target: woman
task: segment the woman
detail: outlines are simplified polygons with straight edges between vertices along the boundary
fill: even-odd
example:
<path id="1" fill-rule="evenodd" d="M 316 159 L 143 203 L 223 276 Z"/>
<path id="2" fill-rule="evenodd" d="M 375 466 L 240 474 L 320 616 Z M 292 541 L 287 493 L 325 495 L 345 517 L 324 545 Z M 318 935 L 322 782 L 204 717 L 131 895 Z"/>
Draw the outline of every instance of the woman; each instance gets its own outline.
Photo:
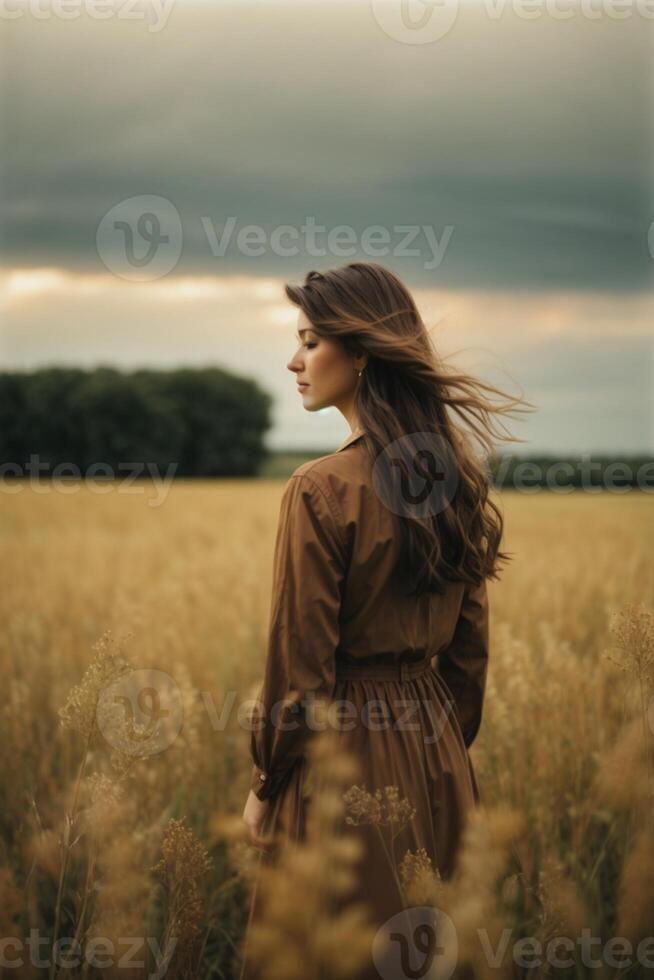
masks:
<path id="1" fill-rule="evenodd" d="M 307 801 L 303 788 L 308 739 L 307 705 L 314 699 L 347 701 L 349 722 L 338 735 L 344 748 L 356 757 L 363 783 L 371 792 L 395 785 L 416 811 L 401 834 L 399 851 L 425 849 L 444 880 L 453 872 L 467 813 L 479 802 L 479 791 L 468 751 L 480 728 L 489 650 L 489 613 L 486 581 L 509 556 L 499 551 L 504 519 L 490 498 L 487 474 L 470 447 L 475 434 L 486 451 L 492 451 L 492 414 L 513 412 L 519 398 L 495 404 L 483 395 L 499 389 L 443 367 L 409 291 L 393 273 L 377 264 L 353 263 L 327 273 L 309 272 L 302 287 L 286 286 L 287 297 L 298 307 L 298 349 L 287 366 L 296 378 L 304 409 L 311 412 L 335 405 L 352 430 L 335 452 L 299 466 L 287 482 L 282 499 L 276 543 L 268 648 L 258 721 L 251 734 L 252 782 L 243 816 L 257 845 L 267 833 L 283 840 L 303 840 Z M 400 895 L 374 834 L 360 827 L 365 843 L 359 893 L 381 924 L 400 909 Z M 367 724 L 369 704 L 382 705 L 385 724 Z M 256 887 L 250 911 L 250 925 L 259 913 Z M 453 413 L 469 425 L 468 434 L 454 424 Z M 256 975 L 245 957 L 242 978 Z"/>

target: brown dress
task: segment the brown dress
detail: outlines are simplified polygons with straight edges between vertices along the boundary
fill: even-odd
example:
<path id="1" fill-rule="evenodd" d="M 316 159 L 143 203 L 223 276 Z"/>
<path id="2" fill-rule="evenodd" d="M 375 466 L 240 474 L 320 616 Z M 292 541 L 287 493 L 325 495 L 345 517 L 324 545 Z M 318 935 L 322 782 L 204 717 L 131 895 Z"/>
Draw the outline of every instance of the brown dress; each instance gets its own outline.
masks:
<path id="1" fill-rule="evenodd" d="M 399 539 L 393 513 L 381 502 L 373 484 L 371 462 L 360 432 L 354 432 L 333 453 L 300 465 L 287 482 L 282 498 L 275 550 L 268 648 L 263 684 L 259 697 L 262 707 L 260 724 L 253 726 L 249 744 L 253 761 L 251 785 L 258 798 L 272 801 L 263 830 L 284 841 L 303 840 L 307 803 L 303 790 L 308 732 L 299 702 L 314 697 L 347 701 L 355 705 L 337 738 L 356 758 L 361 774 L 358 783 L 372 793 L 395 785 L 417 811 L 395 842 L 399 859 L 408 850 L 425 849 L 444 880 L 453 872 L 467 812 L 481 800 L 468 750 L 480 727 L 487 671 L 489 626 L 486 582 L 476 586 L 453 582 L 444 593 L 408 598 L 392 588 L 391 575 L 398 553 Z M 396 884 L 372 828 L 362 825 L 352 829 L 363 836 L 364 850 L 356 899 L 367 901 L 376 922 L 382 924 L 402 908 Z M 384 702 L 383 724 L 353 724 L 351 718 L 366 718 L 365 703 Z M 258 974 L 248 957 L 246 933 L 241 980 L 253 980 Z M 295 724 L 272 724 L 270 709 L 283 700 L 290 707 L 274 718 L 295 720 Z M 248 928 L 261 912 L 256 882 L 251 901 Z M 360 978 L 380 977 L 372 962 Z M 261 861 L 273 860 L 264 851 Z"/>

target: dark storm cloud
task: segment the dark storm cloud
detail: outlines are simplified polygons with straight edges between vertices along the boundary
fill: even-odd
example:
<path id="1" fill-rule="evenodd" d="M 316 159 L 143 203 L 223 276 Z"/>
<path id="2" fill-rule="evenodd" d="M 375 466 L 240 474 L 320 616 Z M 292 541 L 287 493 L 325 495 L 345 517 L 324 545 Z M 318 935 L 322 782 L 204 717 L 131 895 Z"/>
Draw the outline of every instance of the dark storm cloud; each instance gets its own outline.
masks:
<path id="1" fill-rule="evenodd" d="M 652 25 L 635 14 L 629 20 L 520 20 L 510 13 L 494 21 L 479 9 L 463 6 L 451 31 L 436 44 L 406 45 L 386 36 L 368 6 L 190 6 L 177 2 L 161 32 L 150 34 L 144 21 L 21 19 L 4 23 L 7 79 L 3 126 L 8 151 L 3 175 L 4 264 L 55 264 L 88 271 L 104 270 L 95 250 L 95 233 L 102 216 L 120 200 L 138 195 L 161 195 L 174 203 L 182 218 L 185 248 L 177 271 L 300 276 L 309 265 L 323 267 L 370 256 L 312 256 L 280 257 L 268 247 L 260 258 L 243 255 L 232 245 L 223 257 L 212 255 L 202 217 L 219 233 L 229 215 L 270 232 L 281 224 L 300 227 L 308 215 L 324 226 L 352 225 L 358 240 L 366 227 L 379 224 L 389 230 L 391 247 L 400 243 L 395 225 L 429 225 L 439 240 L 450 226 L 451 235 L 440 266 L 425 269 L 429 254 L 425 240 L 413 243 L 420 255 L 378 257 L 416 285 L 640 289 L 650 280 L 652 260 L 647 248 L 647 230 L 651 220 L 648 65 Z"/>

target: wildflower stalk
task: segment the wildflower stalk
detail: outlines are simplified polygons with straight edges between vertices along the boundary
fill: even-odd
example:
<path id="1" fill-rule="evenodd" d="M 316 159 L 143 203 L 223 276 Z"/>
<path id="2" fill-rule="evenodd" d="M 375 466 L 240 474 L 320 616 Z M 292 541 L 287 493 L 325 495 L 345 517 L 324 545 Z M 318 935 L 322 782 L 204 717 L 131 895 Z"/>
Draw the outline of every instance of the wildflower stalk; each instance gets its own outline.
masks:
<path id="1" fill-rule="evenodd" d="M 646 818 L 649 825 L 650 831 L 654 830 L 654 795 L 652 765 L 651 735 L 648 731 L 647 722 L 647 713 L 646 694 L 643 673 L 639 673 L 639 684 L 641 704 L 641 717 L 643 728 L 643 737 L 645 742 L 646 764 L 647 779 L 650 804 L 647 808 Z"/>
<path id="2" fill-rule="evenodd" d="M 259 868 L 260 912 L 250 926 L 243 952 L 245 963 L 263 980 L 304 980 L 308 977 L 335 980 L 352 980 L 370 963 L 371 947 L 376 931 L 367 903 L 356 897 L 357 864 L 363 852 L 363 845 L 355 836 L 342 833 L 341 823 L 344 812 L 343 790 L 358 773 L 356 759 L 340 747 L 332 732 L 323 731 L 313 739 L 308 749 L 309 763 L 304 789 L 310 799 L 304 836 L 298 839 L 271 838 L 271 855 Z"/>
<path id="3" fill-rule="evenodd" d="M 212 866 L 212 860 L 203 846 L 186 824 L 186 816 L 178 820 L 171 819 L 164 836 L 161 860 L 150 870 L 160 878 L 166 897 L 166 923 L 162 940 L 163 962 L 168 965 L 174 954 L 173 974 L 182 977 L 192 977 L 196 975 L 190 965 L 200 929 L 204 908 L 199 888 L 199 883 Z"/>
<path id="4" fill-rule="evenodd" d="M 59 711 L 60 723 L 63 727 L 80 733 L 84 739 L 82 759 L 78 768 L 70 811 L 66 811 L 62 841 L 60 870 L 56 903 L 52 945 L 53 949 L 59 937 L 64 892 L 71 850 L 82 834 L 71 840 L 78 813 L 81 787 L 86 771 L 92 743 L 98 731 L 98 707 L 102 696 L 108 685 L 131 669 L 131 665 L 115 647 L 115 641 L 109 629 L 93 646 L 95 656 L 85 671 L 80 684 L 72 689 L 64 706 Z M 80 920 L 76 928 L 76 939 L 81 934 L 92 870 L 89 864 L 87 868 L 87 882 Z M 58 971 L 53 958 L 49 972 L 49 980 L 55 980 Z"/>
<path id="5" fill-rule="evenodd" d="M 396 866 L 396 862 L 394 854 L 387 845 L 385 837 L 379 824 L 375 824 L 374 826 L 376 830 L 387 860 L 397 888 L 404 904 L 405 898 L 403 888 L 398 875 Z"/>
<path id="6" fill-rule="evenodd" d="M 96 864 L 96 850 L 92 845 L 88 858 L 86 875 L 81 909 L 79 914 L 78 921 L 74 938 L 74 947 L 77 948 L 77 945 L 80 941 L 82 936 L 88 903 L 89 896 L 91 892 L 94 871 Z"/>
<path id="7" fill-rule="evenodd" d="M 62 840 L 61 863 L 55 911 L 55 916 L 52 945 L 53 950 L 58 939 L 61 919 L 61 911 L 64 887 L 70 851 L 79 838 L 71 843 L 71 838 L 74 824 L 77 817 L 80 790 L 82 781 L 88 761 L 90 745 L 94 730 L 90 730 L 86 737 L 83 758 L 79 766 L 75 784 L 71 811 L 66 813 Z M 54 980 L 57 972 L 56 965 L 53 958 L 49 973 L 50 980 Z"/>
<path id="8" fill-rule="evenodd" d="M 622 654 L 619 658 L 605 652 L 605 657 L 625 672 L 635 677 L 638 685 L 641 719 L 645 751 L 645 760 L 648 800 L 645 816 L 645 821 L 650 831 L 654 830 L 654 779 L 652 758 L 651 735 L 648 731 L 647 716 L 647 697 L 654 684 L 654 614 L 641 603 L 629 603 L 612 616 L 610 630 L 614 644 Z"/>
<path id="9" fill-rule="evenodd" d="M 386 800 L 382 800 L 381 790 L 377 789 L 374 795 L 366 791 L 364 787 L 353 786 L 344 796 L 347 806 L 346 822 L 355 825 L 366 824 L 374 828 L 379 840 L 400 898 L 401 908 L 397 914 L 402 914 L 406 936 L 412 936 L 414 928 L 409 911 L 412 904 L 409 900 L 397 866 L 394 842 L 400 833 L 416 815 L 416 810 L 407 798 L 400 799 L 398 786 L 386 786 L 384 792 Z M 407 850 L 402 867 L 402 874 L 408 873 L 411 857 L 415 861 L 422 862 L 421 866 L 423 871 L 428 860 L 426 852 L 414 855 Z M 433 883 L 440 881 L 440 873 L 431 871 Z M 388 839 L 384 828 L 389 828 Z"/>

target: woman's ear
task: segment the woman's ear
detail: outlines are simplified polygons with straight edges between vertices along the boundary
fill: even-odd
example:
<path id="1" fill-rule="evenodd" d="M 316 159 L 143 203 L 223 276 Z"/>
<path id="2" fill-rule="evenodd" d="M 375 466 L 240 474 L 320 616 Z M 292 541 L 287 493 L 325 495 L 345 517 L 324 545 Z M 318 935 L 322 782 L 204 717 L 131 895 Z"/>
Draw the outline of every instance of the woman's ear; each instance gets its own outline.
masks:
<path id="1" fill-rule="evenodd" d="M 368 360 L 368 356 L 365 352 L 361 351 L 354 351 L 353 354 L 354 360 L 353 362 L 354 368 L 357 372 L 362 371 L 366 367 Z"/>

